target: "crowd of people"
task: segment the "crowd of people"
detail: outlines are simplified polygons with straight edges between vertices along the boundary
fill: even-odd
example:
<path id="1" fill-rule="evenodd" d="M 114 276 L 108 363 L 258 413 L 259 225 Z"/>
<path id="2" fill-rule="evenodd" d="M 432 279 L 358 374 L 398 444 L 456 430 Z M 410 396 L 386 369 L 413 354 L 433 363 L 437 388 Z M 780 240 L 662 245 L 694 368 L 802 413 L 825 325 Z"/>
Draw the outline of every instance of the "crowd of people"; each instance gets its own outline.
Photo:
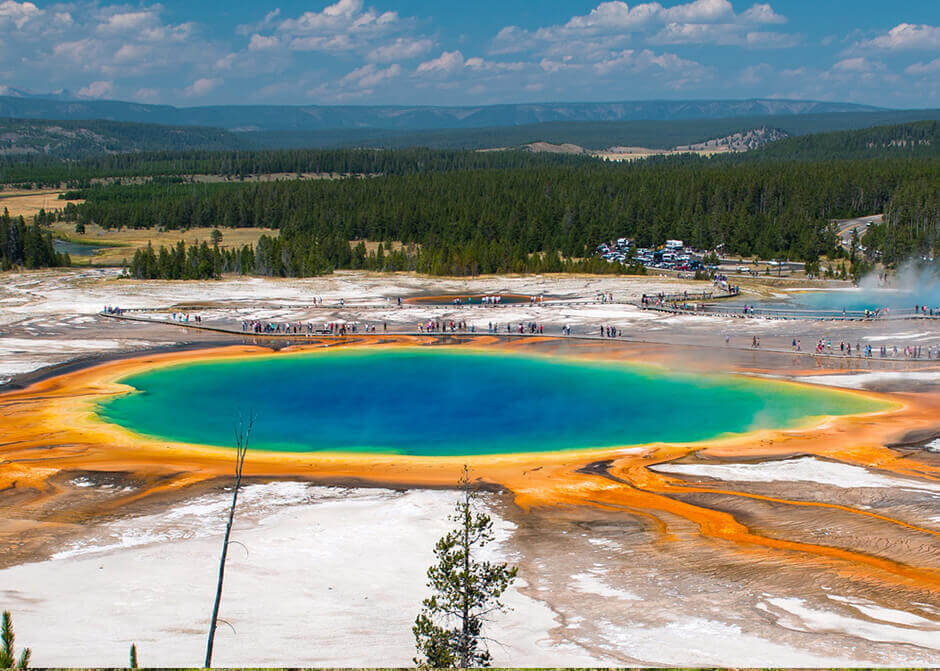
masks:
<path id="1" fill-rule="evenodd" d="M 243 320 L 241 324 L 241 331 L 256 334 L 314 334 L 314 324 L 307 322 L 290 322 L 284 323 L 261 320 Z"/>
<path id="2" fill-rule="evenodd" d="M 896 345 L 891 346 L 883 344 L 877 347 L 877 357 L 882 358 L 926 359 L 931 360 L 940 359 L 940 345 L 929 345 L 925 347 L 921 345 L 907 345 L 900 348 Z M 817 340 L 814 350 L 815 354 L 837 354 L 849 357 L 853 356 L 867 358 L 875 357 L 876 346 L 867 343 L 863 344 L 856 342 L 853 347 L 852 342 L 840 341 L 837 351 L 830 337 Z M 794 352 L 802 352 L 802 339 L 794 338 L 791 345 Z"/>
<path id="3" fill-rule="evenodd" d="M 418 329 L 419 333 L 444 333 L 449 332 L 453 333 L 458 332 L 475 332 L 475 326 L 464 321 L 444 320 L 426 320 L 418 323 Z"/>
<path id="4" fill-rule="evenodd" d="M 544 325 L 534 322 L 525 323 L 521 322 L 517 324 L 509 323 L 505 324 L 505 333 L 532 334 L 544 334 Z M 496 323 L 490 322 L 488 325 L 488 333 L 497 334 L 501 332 L 501 327 Z"/>
<path id="5" fill-rule="evenodd" d="M 242 332 L 264 335 L 343 335 L 361 333 L 377 333 L 379 329 L 378 325 L 370 323 L 360 325 L 355 322 L 327 322 L 319 328 L 311 322 L 278 322 L 262 320 L 242 320 L 241 327 Z M 383 321 L 382 326 L 383 333 L 388 331 L 388 321 Z"/>
<path id="6" fill-rule="evenodd" d="M 337 321 L 316 325 L 310 321 L 283 322 L 259 319 L 246 319 L 241 322 L 241 331 L 248 334 L 267 335 L 334 335 L 387 333 L 389 326 L 387 320 L 378 324 Z M 814 354 L 851 357 L 916 360 L 921 359 L 940 360 L 940 345 L 876 345 L 845 341 L 834 344 L 831 338 L 820 338 L 811 349 Z M 430 319 L 417 323 L 417 332 L 423 334 L 464 333 L 476 333 L 476 325 L 466 320 Z M 500 323 L 490 321 L 487 325 L 487 334 L 541 335 L 545 333 L 545 325 L 536 321 Z M 169 316 L 172 321 L 181 324 L 202 325 L 202 315 L 185 312 L 172 312 Z M 687 293 L 670 297 L 664 294 L 642 294 L 642 305 L 660 305 L 665 301 L 690 295 Z M 600 324 L 594 333 L 605 338 L 623 338 L 623 330 L 612 325 Z M 915 314 L 926 316 L 940 316 L 940 308 L 935 309 L 925 305 L 916 305 Z M 103 314 L 121 316 L 129 311 L 125 308 L 106 304 L 102 310 Z M 498 295 L 480 297 L 481 305 L 499 305 L 502 298 Z M 888 308 L 866 311 L 866 317 L 873 318 L 889 314 Z M 794 352 L 804 352 L 801 338 L 792 338 L 791 345 Z M 572 336 L 572 326 L 566 323 L 558 328 L 563 336 Z M 612 293 L 597 294 L 599 300 L 606 303 L 613 302 Z M 756 349 L 761 347 L 760 336 L 753 335 L 749 346 Z M 746 303 L 743 307 L 744 314 L 750 314 L 754 307 Z M 322 297 L 314 297 L 314 306 L 323 306 Z M 541 304 L 542 296 L 533 296 L 530 303 Z M 725 344 L 730 347 L 731 335 L 724 335 Z M 730 291 L 736 291 L 738 287 L 726 287 Z M 591 331 L 585 328 L 584 335 L 590 335 Z M 402 298 L 397 298 L 398 305 L 402 306 Z M 340 299 L 339 307 L 345 302 Z"/>

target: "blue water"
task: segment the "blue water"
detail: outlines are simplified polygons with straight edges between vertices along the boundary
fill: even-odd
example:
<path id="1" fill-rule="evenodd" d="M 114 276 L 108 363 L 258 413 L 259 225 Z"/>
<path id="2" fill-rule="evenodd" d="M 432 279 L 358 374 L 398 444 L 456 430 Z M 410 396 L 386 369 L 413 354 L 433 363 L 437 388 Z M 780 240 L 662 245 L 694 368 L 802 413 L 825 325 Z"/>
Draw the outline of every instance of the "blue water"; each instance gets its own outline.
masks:
<path id="1" fill-rule="evenodd" d="M 878 404 L 847 393 L 731 376 L 683 375 L 643 366 L 428 347 L 384 350 L 343 349 L 190 363 L 152 370 L 122 380 L 140 391 L 103 402 L 99 413 L 106 419 L 143 434 L 184 442 L 224 446 L 232 445 L 233 427 L 240 413 L 253 412 L 257 418 L 250 446 L 265 450 L 379 452 L 418 455 L 469 455 L 595 448 L 663 441 L 692 441 L 759 428 L 786 428 L 814 415 L 849 414 L 876 409 Z"/>
<path id="2" fill-rule="evenodd" d="M 53 242 L 54 250 L 60 253 L 67 253 L 71 256 L 82 257 L 89 257 L 94 255 L 105 247 L 84 243 L 79 243 L 63 240 L 55 239 Z"/>
<path id="3" fill-rule="evenodd" d="M 785 299 L 740 301 L 734 303 L 744 303 L 765 309 L 794 310 L 807 309 L 824 311 L 834 313 L 872 311 L 887 308 L 891 311 L 901 313 L 914 312 L 914 305 L 926 305 L 930 308 L 940 307 L 936 296 L 928 292 L 920 292 L 883 289 L 849 289 L 841 290 L 794 292 Z"/>

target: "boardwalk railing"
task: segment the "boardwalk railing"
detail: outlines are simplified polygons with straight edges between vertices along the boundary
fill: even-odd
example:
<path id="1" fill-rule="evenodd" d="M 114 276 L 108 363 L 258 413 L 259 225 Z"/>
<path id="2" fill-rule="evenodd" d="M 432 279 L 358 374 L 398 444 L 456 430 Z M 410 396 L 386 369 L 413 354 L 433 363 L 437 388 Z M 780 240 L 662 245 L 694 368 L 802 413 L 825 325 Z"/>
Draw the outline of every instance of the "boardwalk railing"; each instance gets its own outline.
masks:
<path id="1" fill-rule="evenodd" d="M 707 304 L 696 304 L 689 301 L 676 301 L 663 304 L 641 305 L 641 308 L 676 314 L 691 314 L 739 318 L 759 318 L 777 320 L 793 320 L 797 319 L 823 321 L 876 321 L 922 319 L 940 319 L 940 310 L 933 310 L 928 312 L 909 310 L 891 310 L 886 313 L 817 309 L 804 308 L 800 309 L 772 308 L 761 308 L 748 306 L 746 312 L 744 306 L 737 309 Z"/>
<path id="2" fill-rule="evenodd" d="M 452 331 L 447 329 L 427 331 L 409 330 L 380 330 L 369 332 L 348 332 L 344 334 L 319 330 L 295 333 L 281 332 L 247 332 L 235 327 L 221 324 L 154 319 L 150 317 L 100 312 L 100 316 L 120 321 L 144 322 L 156 325 L 172 326 L 237 336 L 259 341 L 314 341 L 323 339 L 350 340 L 363 337 L 372 338 L 407 336 L 440 337 L 469 337 L 490 336 L 514 338 L 563 338 L 569 340 L 581 340 L 677 346 L 683 347 L 761 352 L 851 362 L 877 363 L 886 365 L 927 364 L 935 366 L 939 360 L 930 347 L 925 350 L 926 356 L 911 357 L 894 355 L 882 356 L 874 354 L 867 356 L 837 352 L 800 351 L 791 348 L 755 347 L 735 345 L 720 347 L 698 343 L 678 343 L 645 338 L 629 334 L 613 337 L 602 336 L 592 329 L 583 333 L 547 334 L 514 331 L 508 332 L 471 331 L 463 330 Z"/>

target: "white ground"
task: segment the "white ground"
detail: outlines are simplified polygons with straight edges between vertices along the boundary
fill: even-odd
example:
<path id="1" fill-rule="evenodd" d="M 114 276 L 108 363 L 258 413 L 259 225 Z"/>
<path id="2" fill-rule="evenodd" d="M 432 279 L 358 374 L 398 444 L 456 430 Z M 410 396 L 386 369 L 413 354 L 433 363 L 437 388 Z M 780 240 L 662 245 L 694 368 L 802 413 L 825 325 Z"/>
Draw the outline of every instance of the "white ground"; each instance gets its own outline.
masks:
<path id="1" fill-rule="evenodd" d="M 163 309 L 186 303 L 215 303 L 218 307 L 198 311 L 205 322 L 220 321 L 235 327 L 243 318 L 282 321 L 345 321 L 378 324 L 386 320 L 399 328 L 415 329 L 418 322 L 437 318 L 468 319 L 480 333 L 486 331 L 490 320 L 501 324 L 551 320 L 559 326 L 565 323 L 593 330 L 602 323 L 640 323 L 658 318 L 629 305 L 581 305 L 549 310 L 528 305 L 508 306 L 483 311 L 425 306 L 397 307 L 397 297 L 418 294 L 493 293 L 550 294 L 576 300 L 591 300 L 601 292 L 612 292 L 616 301 L 636 300 L 644 292 L 700 290 L 702 286 L 669 278 L 543 278 L 539 276 L 497 276 L 469 281 L 421 278 L 417 276 L 340 272 L 325 277 L 303 279 L 229 278 L 219 281 L 135 281 L 118 278 L 118 271 L 109 269 L 47 270 L 0 274 L 0 385 L 14 376 L 97 351 L 127 351 L 208 337 L 187 329 L 162 327 L 158 334 L 147 326 L 116 322 L 95 316 L 105 305 L 137 309 Z M 170 315 L 153 311 L 145 316 L 168 321 Z M 343 298 L 346 307 L 341 313 L 334 310 Z M 315 298 L 322 299 L 323 308 L 312 308 Z"/>
<path id="2" fill-rule="evenodd" d="M 238 632 L 220 625 L 213 663 L 218 666 L 274 666 L 289 662 L 305 666 L 407 666 L 415 653 L 410 629 L 426 591 L 424 571 L 431 562 L 434 543 L 445 530 L 455 493 L 432 491 L 347 490 L 287 482 L 248 486 L 243 492 L 234 538 L 246 546 L 231 545 L 221 616 Z M 33 648 L 33 666 L 124 666 L 131 643 L 136 641 L 143 666 L 201 666 L 229 494 L 209 494 L 159 514 L 119 520 L 93 530 L 89 539 L 65 549 L 49 561 L 0 570 L 5 607 L 14 611 L 18 643 Z M 492 649 L 497 664 L 582 666 L 601 663 L 574 647 L 551 646 L 546 633 L 557 623 L 548 607 L 513 590 L 505 601 L 515 610 L 493 622 L 493 635 L 507 644 Z M 499 544 L 492 556 L 501 557 L 513 525 L 496 517 Z"/>
<path id="3" fill-rule="evenodd" d="M 505 324 L 532 321 L 571 325 L 576 332 L 593 333 L 600 324 L 613 324 L 640 338 L 721 343 L 726 332 L 737 342 L 776 337 L 786 346 L 795 334 L 807 350 L 818 337 L 842 338 L 843 324 L 803 324 L 660 315 L 625 305 L 506 306 L 489 311 L 417 306 L 399 310 L 392 299 L 415 293 L 543 293 L 581 301 L 607 290 L 619 301 L 634 300 L 643 292 L 701 290 L 701 286 L 665 278 L 575 278 L 498 277 L 469 281 L 346 273 L 306 280 L 235 279 L 216 282 L 135 282 L 116 279 L 113 271 L 35 271 L 0 276 L 0 380 L 93 352 L 115 352 L 194 340 L 198 333 L 180 328 L 118 323 L 95 316 L 104 305 L 159 309 L 179 303 L 212 301 L 221 305 L 200 312 L 204 319 L 347 320 L 404 325 L 431 318 L 468 319 L 483 333 L 489 321 Z M 343 490 L 280 482 L 246 489 L 235 536 L 250 552 L 232 545 L 222 615 L 238 632 L 220 627 L 214 662 L 219 665 L 408 665 L 414 653 L 410 627 L 424 594 L 424 573 L 453 501 L 453 493 L 427 491 Z M 868 646 L 870 641 L 892 640 L 890 663 L 940 664 L 935 603 L 917 606 L 924 617 L 867 602 L 818 599 L 812 603 L 770 593 L 737 612 L 688 612 L 679 599 L 653 617 L 643 610 L 643 601 L 669 591 L 669 575 L 652 580 L 605 571 L 593 556 L 569 571 L 554 566 L 563 552 L 529 559 L 537 567 L 562 571 L 562 580 L 551 588 L 513 590 L 506 599 L 516 610 L 494 624 L 495 637 L 512 645 L 493 648 L 496 665 L 588 666 L 635 663 L 742 666 L 855 666 L 887 663 Z M 117 666 L 125 664 L 130 643 L 137 642 L 143 665 L 201 665 L 227 496 L 215 493 L 150 516 L 117 519 L 88 531 L 88 537 L 60 550 L 52 560 L 0 570 L 3 607 L 14 611 L 18 644 L 32 646 L 34 665 Z M 692 464 L 669 472 L 742 481 L 811 481 L 838 487 L 931 487 L 927 485 L 808 458 L 756 465 Z M 935 382 L 935 373 L 877 373 L 814 377 L 812 381 L 855 387 L 902 381 Z M 926 332 L 903 322 L 867 327 L 868 340 L 921 337 Z M 612 607 L 593 617 L 588 609 L 567 613 L 563 623 L 550 607 L 573 595 Z M 600 533 L 586 541 L 597 557 L 620 561 L 626 550 Z M 497 551 L 514 560 L 511 522 L 497 519 L 502 539 Z M 322 297 L 327 307 L 311 311 L 314 296 Z M 342 297 L 349 308 L 341 313 L 332 308 Z"/>
<path id="4" fill-rule="evenodd" d="M 810 457 L 744 464 L 685 464 L 669 463 L 653 466 L 650 470 L 689 476 L 697 476 L 726 481 L 761 482 L 765 483 L 786 481 L 809 482 L 843 488 L 902 488 L 928 491 L 940 495 L 940 484 L 879 474 L 861 467 L 821 460 Z"/>
<path id="5" fill-rule="evenodd" d="M 326 488 L 295 481 L 246 486 L 242 496 L 227 570 L 221 617 L 236 630 L 220 624 L 213 663 L 218 666 L 400 666 L 409 666 L 415 651 L 410 628 L 426 590 L 424 572 L 432 560 L 433 543 L 445 531 L 456 494 L 442 491 Z M 0 570 L 5 607 L 14 610 L 18 644 L 33 648 L 33 666 L 124 666 L 131 643 L 136 643 L 144 666 L 198 666 L 202 660 L 229 493 L 206 494 L 160 513 L 119 519 L 90 530 L 87 537 L 64 548 L 51 560 Z M 612 666 L 639 659 L 648 664 L 803 667 L 877 665 L 881 660 L 843 648 L 840 654 L 830 654 L 765 638 L 730 622 L 670 610 L 644 622 L 641 596 L 617 586 L 601 564 L 570 576 L 568 588 L 623 609 L 624 620 L 591 619 L 598 633 L 589 651 L 578 643 L 583 617 L 567 617 L 565 628 L 547 604 L 511 589 L 504 601 L 514 610 L 493 620 L 490 633 L 505 644 L 491 646 L 496 666 Z M 828 632 L 875 641 L 912 644 L 923 652 L 936 647 L 938 622 L 857 599 L 841 599 L 839 612 L 807 607 L 800 599 L 768 596 L 756 606 L 792 632 Z M 511 548 L 514 525 L 494 514 L 497 538 L 488 558 L 517 560 Z M 615 542 L 593 538 L 604 551 L 616 551 Z"/>

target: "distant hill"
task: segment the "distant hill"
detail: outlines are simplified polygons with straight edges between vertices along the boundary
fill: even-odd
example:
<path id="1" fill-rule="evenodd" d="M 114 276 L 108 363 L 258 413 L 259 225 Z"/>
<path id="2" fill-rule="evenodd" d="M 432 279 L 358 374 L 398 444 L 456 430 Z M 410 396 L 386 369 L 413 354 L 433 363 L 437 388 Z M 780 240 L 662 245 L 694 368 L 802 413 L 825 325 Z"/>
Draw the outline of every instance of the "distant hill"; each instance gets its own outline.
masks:
<path id="1" fill-rule="evenodd" d="M 76 159 L 104 154 L 149 151 L 229 150 L 244 147 L 244 141 L 231 132 L 217 128 L 181 127 L 96 120 L 84 121 L 56 121 L 9 119 L 0 119 L 0 156 L 11 158 L 37 156 Z"/>
<path id="2" fill-rule="evenodd" d="M 230 130 L 311 131 L 334 129 L 360 129 L 417 130 L 494 127 L 570 121 L 589 122 L 641 120 L 682 120 L 878 111 L 876 107 L 846 103 L 759 99 L 745 100 L 651 101 L 589 103 L 543 103 L 456 107 L 414 106 L 311 106 L 235 105 L 179 108 L 167 105 L 150 105 L 118 101 L 61 100 L 58 96 L 42 96 L 15 91 L 16 95 L 0 95 L 0 117 L 47 119 L 104 119 L 129 122 L 222 127 Z"/>
<path id="3" fill-rule="evenodd" d="M 661 121 L 642 120 L 589 122 L 571 121 L 482 128 L 409 131 L 378 129 L 338 129 L 315 131 L 260 131 L 237 133 L 255 147 L 277 149 L 365 147 L 378 148 L 399 148 L 419 146 L 441 149 L 479 149 L 517 147 L 542 142 L 558 145 L 571 144 L 590 150 L 602 150 L 614 146 L 636 146 L 657 149 L 669 149 L 679 146 L 696 144 L 765 127 L 773 128 L 791 136 L 925 120 L 940 120 L 940 110 L 911 110 L 905 111 L 852 112 Z"/>
<path id="4" fill-rule="evenodd" d="M 814 134 L 780 140 L 766 145 L 753 153 L 753 157 L 764 159 L 788 159 L 813 160 L 868 158 L 886 156 L 940 157 L 940 124 L 935 120 L 880 126 L 858 130 Z"/>
<path id="5" fill-rule="evenodd" d="M 738 153 L 748 151 L 789 136 L 786 132 L 765 126 L 759 128 L 734 133 L 723 137 L 713 138 L 705 141 L 663 149 L 635 146 L 612 146 L 604 150 L 589 150 L 579 145 L 569 143 L 555 144 L 544 142 L 533 142 L 521 147 L 531 152 L 559 154 L 588 155 L 613 161 L 632 160 L 654 156 L 666 156 L 691 153 L 710 155 L 725 153 Z"/>

